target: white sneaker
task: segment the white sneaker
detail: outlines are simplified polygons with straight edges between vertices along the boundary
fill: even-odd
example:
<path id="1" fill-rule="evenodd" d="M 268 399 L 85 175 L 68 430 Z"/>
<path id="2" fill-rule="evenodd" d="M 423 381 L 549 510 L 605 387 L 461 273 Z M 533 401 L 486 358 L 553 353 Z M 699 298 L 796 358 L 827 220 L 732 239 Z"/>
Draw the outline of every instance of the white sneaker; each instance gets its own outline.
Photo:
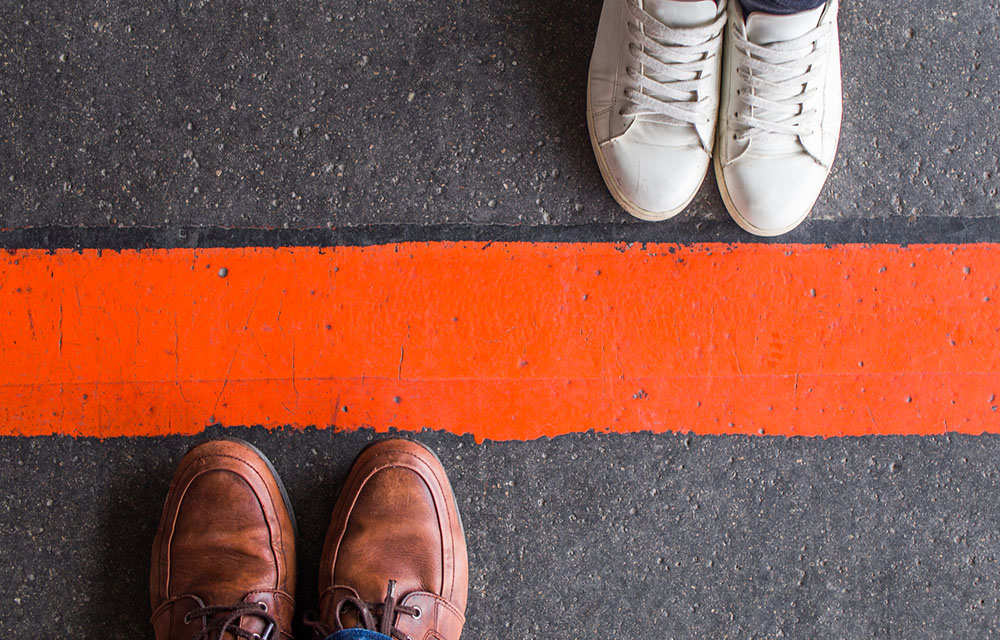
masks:
<path id="1" fill-rule="evenodd" d="M 612 195 L 630 214 L 645 220 L 663 220 L 680 212 L 691 202 L 705 177 L 712 152 L 719 97 L 722 39 L 725 23 L 725 0 L 605 0 L 590 66 L 588 81 L 588 127 L 600 170 Z"/>
<path id="2" fill-rule="evenodd" d="M 842 111 L 840 56 L 837 22 L 838 0 L 831 0 L 818 9 L 787 15 L 752 13 L 745 20 L 738 0 L 729 0 L 729 25 L 726 36 L 722 97 L 714 166 L 722 197 L 733 219 L 744 229 L 759 236 L 777 236 L 798 226 L 810 212 L 828 176 L 838 145 Z"/>

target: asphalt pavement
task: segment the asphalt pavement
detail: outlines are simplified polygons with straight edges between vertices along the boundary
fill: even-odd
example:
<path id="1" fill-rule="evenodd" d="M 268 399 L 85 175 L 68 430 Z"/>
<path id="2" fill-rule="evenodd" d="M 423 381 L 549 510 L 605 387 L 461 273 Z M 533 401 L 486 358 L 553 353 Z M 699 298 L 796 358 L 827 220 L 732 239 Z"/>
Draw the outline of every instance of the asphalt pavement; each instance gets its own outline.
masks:
<path id="1" fill-rule="evenodd" d="M 1000 436 L 882 437 L 828 439 L 580 434 L 529 442 L 483 443 L 436 432 L 409 435 L 435 448 L 451 477 L 467 532 L 471 563 L 468 623 L 462 638 L 675 640 L 692 639 L 990 638 L 1000 624 L 1000 494 Z M 316 566 L 330 512 L 353 457 L 376 435 L 369 431 L 212 429 L 204 436 L 99 440 L 56 437 L 0 439 L 0 510 L 5 524 L 0 535 L 0 561 L 6 568 L 0 594 L 6 608 L 0 627 L 6 637 L 150 638 L 148 591 L 149 549 L 174 466 L 189 446 L 214 434 L 248 438 L 271 458 L 288 488 L 299 527 L 300 609 L 316 606 Z"/>
<path id="2" fill-rule="evenodd" d="M 42 0 L 6 3 L 0 23 L 0 249 L 357 245 L 456 240 L 547 242 L 757 242 L 729 222 L 711 174 L 689 209 L 675 220 L 654 226 L 629 219 L 607 194 L 592 155 L 584 118 L 586 73 L 601 2 L 451 2 L 315 0 L 287 3 L 193 0 L 78 2 Z M 526 442 L 483 442 L 431 430 L 409 435 L 435 447 L 452 477 L 471 547 L 467 639 L 918 639 L 995 637 L 1000 615 L 1000 436 L 873 437 L 840 439 L 587 433 Z M 811 220 L 779 242 L 975 243 L 1000 241 L 1000 4 L 995 0 L 844 0 L 841 12 L 845 113 L 840 154 Z M 350 462 L 374 432 L 226 425 L 194 437 L 88 439 L 62 436 L 0 438 L 0 603 L 0 635 L 19 638 L 151 638 L 147 589 L 150 544 L 175 463 L 191 445 L 212 434 L 245 437 L 271 457 L 289 488 L 300 526 L 301 608 L 315 605 L 316 566 L 327 518 Z"/>
<path id="3" fill-rule="evenodd" d="M 592 155 L 585 122 L 586 73 L 601 5 L 600 0 L 566 3 L 519 0 L 500 2 L 395 0 L 383 3 L 317 0 L 289 3 L 190 0 L 87 2 L 42 0 L 10 6 L 0 26 L 0 183 L 0 228 L 64 226 L 115 227 L 213 226 L 305 229 L 389 224 L 432 225 L 446 224 L 559 226 L 601 223 L 636 224 L 608 196 Z M 992 218 L 1000 217 L 1000 57 L 1000 12 L 994 0 L 843 0 L 840 17 L 845 109 L 840 154 L 811 221 L 937 217 Z M 666 239 L 677 228 L 728 219 L 711 174 L 689 209 L 671 224 L 657 226 Z M 796 239 L 809 240 L 809 223 Z"/>

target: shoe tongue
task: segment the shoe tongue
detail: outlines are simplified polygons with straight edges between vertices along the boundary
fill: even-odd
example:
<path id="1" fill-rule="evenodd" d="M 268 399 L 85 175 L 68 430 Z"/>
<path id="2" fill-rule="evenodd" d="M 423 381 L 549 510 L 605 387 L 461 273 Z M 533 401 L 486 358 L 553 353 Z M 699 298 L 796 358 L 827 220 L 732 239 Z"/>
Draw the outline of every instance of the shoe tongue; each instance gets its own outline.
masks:
<path id="1" fill-rule="evenodd" d="M 767 45 L 775 42 L 791 40 L 802 36 L 818 26 L 826 6 L 821 6 L 815 9 L 787 15 L 777 15 L 760 12 L 753 12 L 746 18 L 746 32 L 748 40 L 759 45 Z"/>
<path id="2" fill-rule="evenodd" d="M 643 5 L 643 10 L 667 26 L 675 28 L 687 28 L 707 25 L 714 21 L 718 13 L 718 6 L 715 0 L 644 0 Z"/>

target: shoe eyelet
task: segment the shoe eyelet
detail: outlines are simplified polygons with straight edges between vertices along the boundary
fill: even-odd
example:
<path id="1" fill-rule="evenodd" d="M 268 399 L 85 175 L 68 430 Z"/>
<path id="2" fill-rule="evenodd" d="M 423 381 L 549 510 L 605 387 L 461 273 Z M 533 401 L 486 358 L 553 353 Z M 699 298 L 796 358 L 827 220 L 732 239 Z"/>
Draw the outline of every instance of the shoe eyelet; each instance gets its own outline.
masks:
<path id="1" fill-rule="evenodd" d="M 261 601 L 256 603 L 262 610 L 262 611 L 266 612 L 268 611 L 268 607 L 266 603 Z"/>
<path id="2" fill-rule="evenodd" d="M 422 610 L 418 607 L 414 607 L 415 611 L 415 612 L 412 616 L 414 620 L 416 620 L 420 619 L 422 615 Z"/>
<path id="3" fill-rule="evenodd" d="M 257 633 L 253 633 L 252 636 L 252 640 L 261 640 L 261 636 Z"/>
<path id="4" fill-rule="evenodd" d="M 191 623 L 190 612 L 189 612 L 184 615 L 183 619 L 183 623 L 186 625 Z"/>

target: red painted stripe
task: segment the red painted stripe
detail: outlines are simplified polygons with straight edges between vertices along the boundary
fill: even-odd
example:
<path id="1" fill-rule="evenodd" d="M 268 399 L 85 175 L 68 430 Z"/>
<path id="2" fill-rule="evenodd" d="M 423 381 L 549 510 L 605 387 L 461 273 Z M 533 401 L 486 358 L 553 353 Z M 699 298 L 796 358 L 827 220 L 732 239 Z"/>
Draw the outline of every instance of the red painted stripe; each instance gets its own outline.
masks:
<path id="1" fill-rule="evenodd" d="M 652 245 L 436 243 L 337 248 L 10 252 L 0 258 L 0 434 L 150 435 L 199 432 L 209 423 L 417 429 L 429 427 L 496 439 L 524 439 L 588 430 L 821 435 L 1000 431 L 997 408 L 1000 403 L 1000 246 Z"/>

